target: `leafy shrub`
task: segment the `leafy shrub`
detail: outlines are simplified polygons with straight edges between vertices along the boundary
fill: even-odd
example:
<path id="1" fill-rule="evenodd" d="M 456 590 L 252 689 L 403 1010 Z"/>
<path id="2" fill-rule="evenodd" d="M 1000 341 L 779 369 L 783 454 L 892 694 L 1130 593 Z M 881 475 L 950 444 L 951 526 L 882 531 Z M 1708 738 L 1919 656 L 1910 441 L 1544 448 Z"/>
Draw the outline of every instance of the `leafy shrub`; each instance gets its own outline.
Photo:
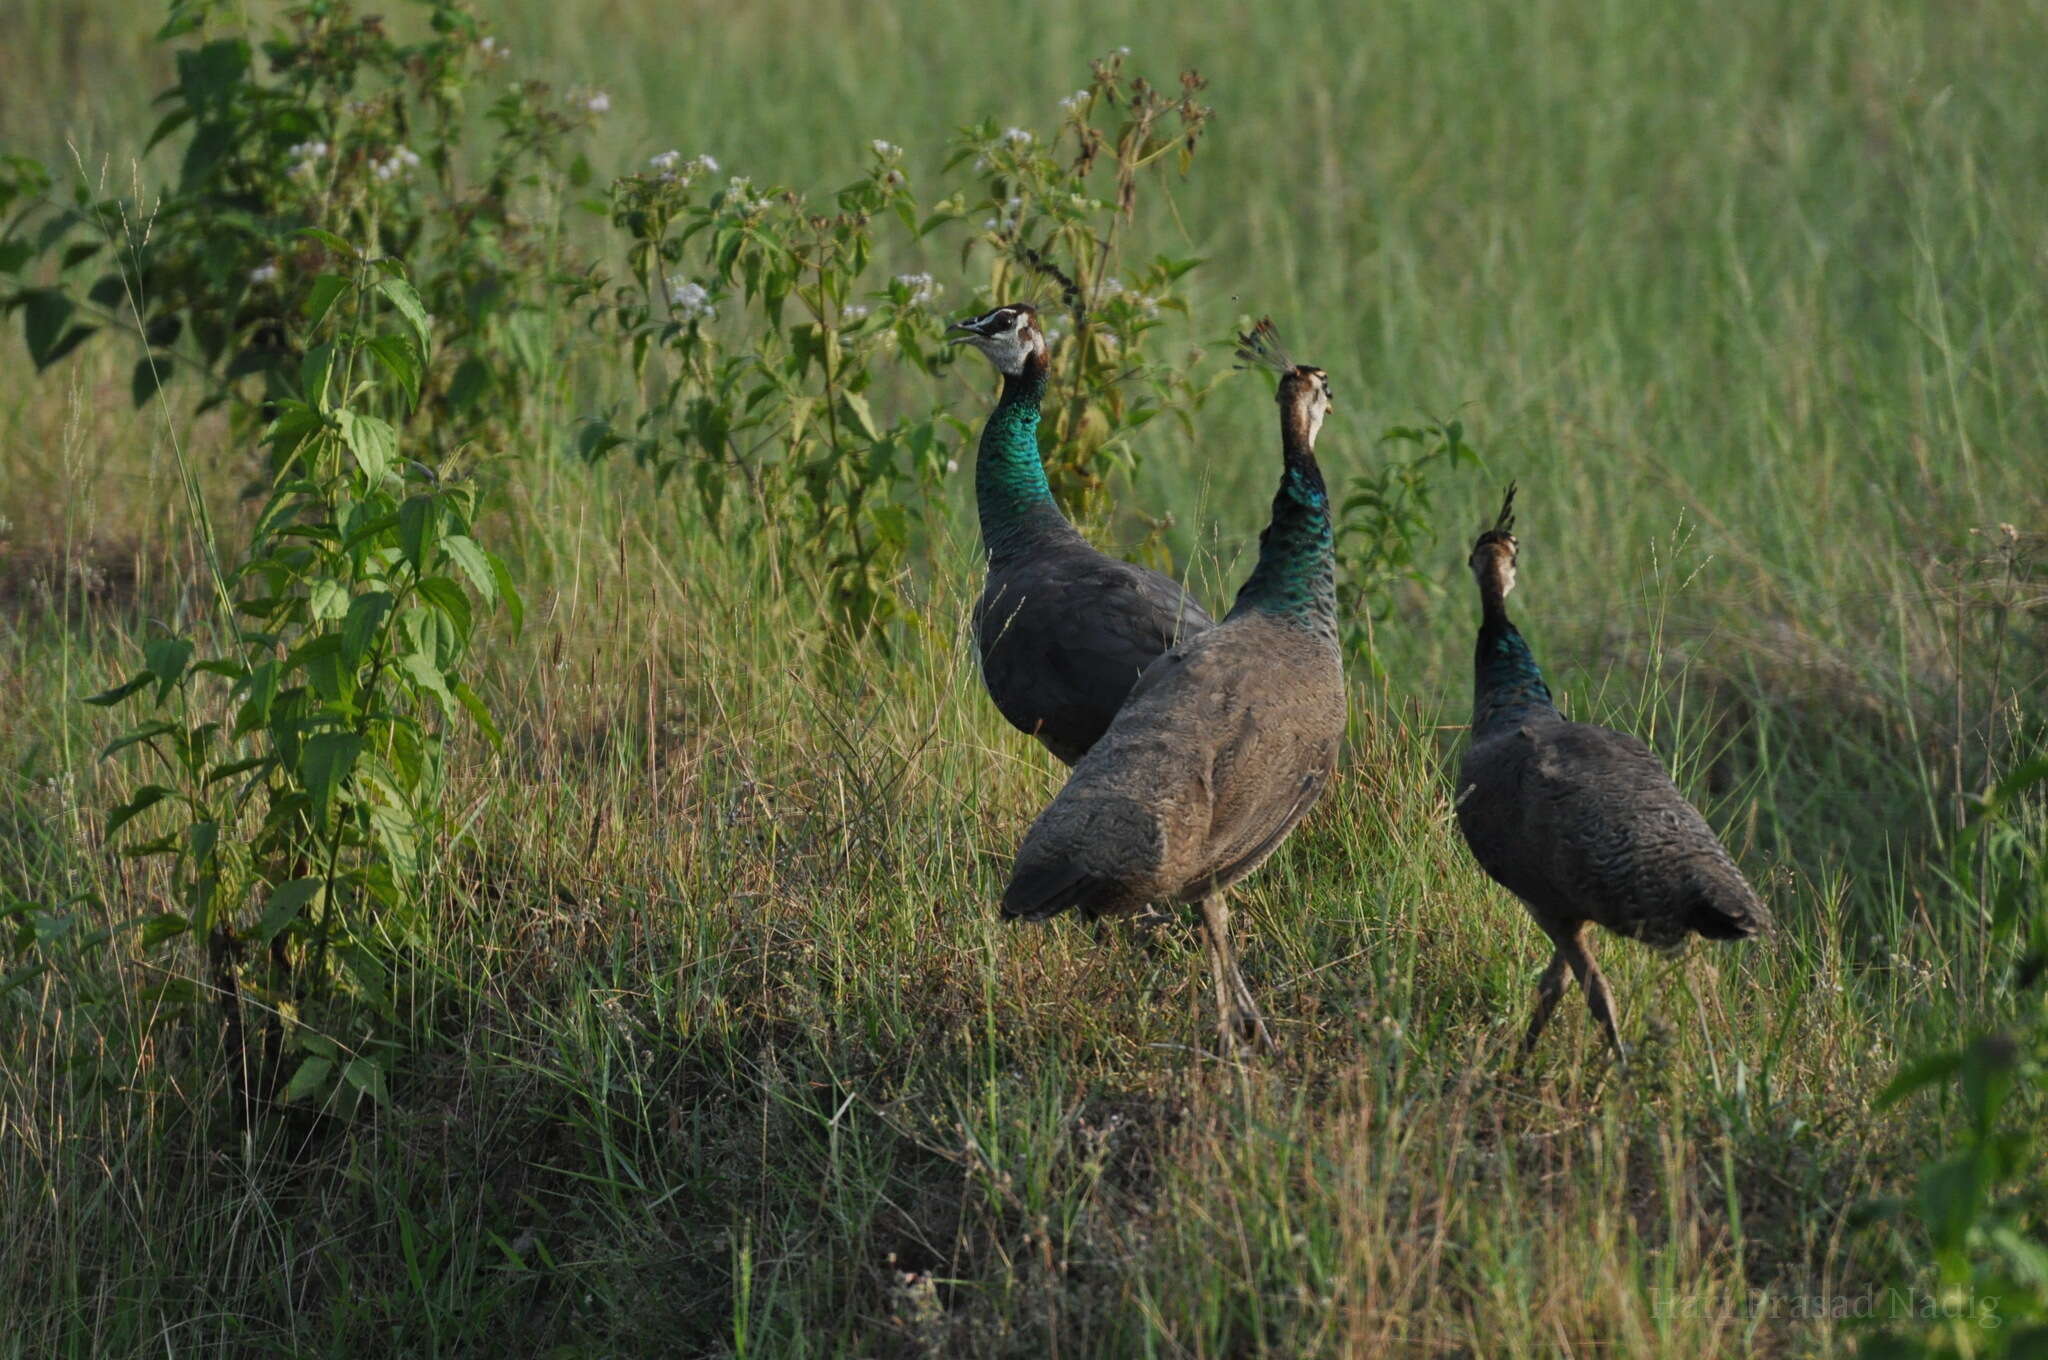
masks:
<path id="1" fill-rule="evenodd" d="M 1940 1089 L 1960 1117 L 1944 1152 L 1921 1170 L 1914 1199 L 1873 1205 L 1879 1217 L 1914 1224 L 1928 1245 L 1931 1261 L 1903 1263 L 1915 1286 L 1932 1281 L 1919 1307 L 1900 1309 L 1904 1320 L 1867 1341 L 1860 1353 L 1872 1357 L 1983 1357 L 2048 1355 L 2048 1186 L 2040 1174 L 2048 1149 L 2039 1120 L 2048 1105 L 2048 999 L 2041 984 L 2048 967 L 2048 827 L 2040 800 L 2048 788 L 2048 758 L 2037 758 L 2014 771 L 1977 802 L 1953 849 L 1951 871 L 1964 901 L 1989 903 L 1986 923 L 2013 969 L 2003 989 L 2013 1013 L 2008 1023 L 1952 1049 L 1939 1050 L 1908 1065 L 1875 1102 L 1880 1110 L 1923 1090 Z"/>
<path id="2" fill-rule="evenodd" d="M 260 42 L 242 7 L 222 0 L 173 0 L 158 41 L 175 47 L 176 82 L 158 98 L 167 109 L 148 143 L 178 148 L 176 185 L 152 200 L 98 196 L 84 183 L 60 196 L 43 167 L 17 156 L 0 163 L 0 279 L 15 279 L 0 308 L 21 314 L 30 359 L 44 369 L 101 332 L 124 335 L 147 349 L 134 366 L 133 397 L 139 406 L 172 380 L 196 384 L 203 405 L 229 404 L 241 432 L 252 433 L 268 418 L 267 403 L 294 391 L 302 358 L 295 324 L 322 275 L 349 268 L 320 232 L 359 242 L 366 253 L 415 260 L 417 296 L 436 342 L 417 376 L 420 435 L 444 450 L 515 420 L 556 371 L 544 347 L 555 194 L 541 191 L 584 181 L 589 171 L 571 145 L 605 104 L 600 94 L 557 95 L 538 81 L 516 82 L 484 110 L 495 136 L 478 138 L 468 102 L 479 76 L 504 62 L 504 52 L 457 0 L 413 0 L 426 36 L 400 42 L 384 19 L 339 0 L 292 5 Z"/>
<path id="3" fill-rule="evenodd" d="M 961 310 L 1057 289 L 1067 328 L 1054 325 L 1053 373 L 1040 437 L 1056 492 L 1080 513 L 1102 508 L 1101 490 L 1113 469 L 1136 470 L 1129 436 L 1164 412 L 1187 417 L 1208 391 L 1153 355 L 1161 312 L 1187 310 L 1173 287 L 1198 261 L 1161 257 L 1130 268 L 1126 251 L 1146 172 L 1172 157 L 1185 172 L 1209 117 L 1192 72 L 1171 98 L 1141 77 L 1124 75 L 1120 53 L 1096 62 L 1089 87 L 1063 102 L 1062 123 L 1051 137 L 988 123 L 962 132 L 945 172 L 967 168 L 973 180 L 926 205 L 915 194 L 900 147 L 876 141 L 863 174 L 821 206 L 786 188 L 758 188 L 707 158 L 668 151 L 612 186 L 612 222 L 626 237 L 625 275 L 593 289 L 592 324 L 626 343 L 649 398 L 641 409 L 587 421 L 578 442 L 587 458 L 624 448 L 663 480 L 685 474 L 705 518 L 741 533 L 768 532 L 780 520 L 792 529 L 782 546 L 816 570 L 795 575 L 822 583 L 824 613 L 856 637 L 901 612 L 901 583 L 928 495 L 973 433 L 939 394 L 910 397 L 913 381 L 942 376 L 954 358 L 942 341 L 944 284 L 909 263 L 939 233 L 981 219 L 960 244 L 962 257 L 988 256 L 988 288 Z M 895 418 L 877 417 L 874 394 L 886 386 Z"/>
<path id="4" fill-rule="evenodd" d="M 1392 452 L 1378 460 L 1372 470 L 1353 476 L 1335 521 L 1339 563 L 1340 616 L 1348 650 L 1380 674 L 1380 663 L 1371 642 L 1372 629 L 1392 613 L 1396 587 L 1403 581 L 1421 584 L 1430 578 L 1418 565 L 1418 550 L 1433 540 L 1433 476 L 1464 463 L 1478 463 L 1479 455 L 1465 441 L 1462 423 L 1455 420 L 1440 424 L 1392 427 L 1382 435 L 1381 444 L 1390 450 L 1406 445 L 1406 456 Z"/>
<path id="5" fill-rule="evenodd" d="M 225 646 L 207 655 L 198 636 L 166 635 L 146 643 L 142 669 L 89 704 L 145 703 L 151 715 L 111 742 L 105 754 L 141 747 L 161 773 L 110 813 L 107 833 L 130 832 L 124 854 L 163 858 L 172 865 L 176 906 L 141 923 L 142 944 L 153 949 L 190 932 L 205 942 L 209 987 L 227 1035 L 226 1070 L 243 1101 L 271 1096 L 290 1057 L 298 1058 L 282 1097 L 310 1097 L 340 1080 L 369 1095 L 382 1091 L 382 1069 L 370 1053 L 342 1054 L 317 1026 L 285 1025 L 340 991 L 394 1026 L 393 949 L 404 942 L 432 847 L 445 832 L 440 800 L 447 725 L 467 718 L 496 741 L 489 713 L 461 677 L 481 604 L 520 608 L 507 568 L 471 535 L 474 495 L 470 486 L 402 453 L 398 427 L 417 403 L 432 344 L 419 301 L 396 260 L 353 253 L 338 237 L 320 242 L 331 258 L 352 258 L 352 271 L 313 280 L 300 390 L 279 398 L 267 438 L 277 475 L 243 556 L 217 578 Z M 260 1058 L 244 1038 L 245 999 L 270 1018 Z M 250 950 L 264 951 L 265 968 L 250 966 Z"/>

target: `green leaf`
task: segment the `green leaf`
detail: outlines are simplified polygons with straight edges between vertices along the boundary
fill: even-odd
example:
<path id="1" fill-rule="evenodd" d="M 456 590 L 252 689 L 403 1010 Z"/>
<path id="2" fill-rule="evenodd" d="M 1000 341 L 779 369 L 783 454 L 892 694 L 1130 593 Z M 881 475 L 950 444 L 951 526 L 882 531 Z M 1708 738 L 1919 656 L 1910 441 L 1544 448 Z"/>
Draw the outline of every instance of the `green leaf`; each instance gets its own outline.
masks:
<path id="1" fill-rule="evenodd" d="M 400 336 L 381 336 L 369 342 L 368 349 L 399 382 L 409 402 L 416 405 L 419 399 L 421 378 L 420 362 L 410 341 Z"/>
<path id="2" fill-rule="evenodd" d="M 180 90 L 188 107 L 198 110 L 226 105 L 250 67 L 251 47 L 245 39 L 217 39 L 194 49 L 179 50 L 176 59 Z"/>
<path id="3" fill-rule="evenodd" d="M 483 549 L 466 535 L 450 535 L 442 539 L 441 546 L 461 568 L 479 594 L 487 600 L 495 600 L 497 578 Z"/>
<path id="4" fill-rule="evenodd" d="M 262 767 L 274 765 L 274 756 L 258 756 L 225 763 L 214 767 L 207 772 L 203 782 L 207 785 Z"/>
<path id="5" fill-rule="evenodd" d="M 409 497 L 400 507 L 398 513 L 399 540 L 402 551 L 416 573 L 423 571 L 425 548 L 435 525 L 437 505 L 435 498 L 429 495 Z"/>
<path id="6" fill-rule="evenodd" d="M 389 423 L 376 417 L 366 416 L 344 409 L 335 413 L 344 441 L 366 476 L 374 483 L 383 479 L 397 460 L 398 444 L 396 431 Z"/>
<path id="7" fill-rule="evenodd" d="M 310 326 L 318 326 L 338 299 L 352 288 L 351 280 L 342 275 L 327 273 L 316 277 L 303 304 L 303 309 Z"/>
<path id="8" fill-rule="evenodd" d="M 399 669 L 419 687 L 437 697 L 446 712 L 452 717 L 456 707 L 455 698 L 438 666 L 423 652 L 413 651 L 400 658 Z"/>
<path id="9" fill-rule="evenodd" d="M 297 234 L 306 238 L 320 243 L 342 259 L 353 262 L 359 258 L 359 253 L 350 242 L 330 231 L 315 227 L 301 228 Z"/>
<path id="10" fill-rule="evenodd" d="M 277 886 L 269 895 L 256 932 L 258 943 L 267 945 L 295 920 L 321 893 L 323 882 L 320 878 L 304 877 L 290 880 Z"/>
<path id="11" fill-rule="evenodd" d="M 374 1061 L 366 1057 L 358 1057 L 348 1062 L 343 1074 L 346 1081 L 372 1100 L 380 1104 L 389 1101 L 384 1070 Z"/>
<path id="12" fill-rule="evenodd" d="M 305 743 L 300 760 L 300 783 L 312 799 L 315 816 L 322 825 L 326 824 L 329 807 L 336 792 L 347 778 L 361 749 L 362 739 L 352 732 L 324 732 L 314 736 Z"/>
<path id="13" fill-rule="evenodd" d="M 286 1085 L 280 1097 L 281 1103 L 290 1104 L 324 1090 L 334 1069 L 334 1063 L 331 1058 L 310 1054 L 298 1067 Z"/>
<path id="14" fill-rule="evenodd" d="M 367 654 L 385 617 L 394 603 L 394 595 L 385 591 L 371 591 L 358 596 L 349 604 L 342 632 L 342 658 L 348 665 L 359 665 Z"/>
<path id="15" fill-rule="evenodd" d="M 164 380 L 174 372 L 173 362 L 168 355 L 150 354 L 137 361 L 131 376 L 131 398 L 135 407 L 140 408 L 161 393 Z"/>
<path id="16" fill-rule="evenodd" d="M 871 442 L 877 441 L 881 438 L 868 402 L 862 394 L 847 391 L 843 396 L 843 404 L 855 427 Z"/>
<path id="17" fill-rule="evenodd" d="M 191 119 L 191 110 L 182 107 L 173 110 L 164 116 L 152 133 L 144 148 L 145 153 L 153 148 Z M 160 32 L 159 39 L 165 36 Z"/>
<path id="18" fill-rule="evenodd" d="M 472 630 L 472 610 L 468 597 L 452 579 L 442 576 L 422 578 L 418 586 L 420 597 L 430 606 L 448 617 L 455 627 L 457 638 L 466 644 Z"/>
<path id="19" fill-rule="evenodd" d="M 369 807 L 369 818 L 373 835 L 382 846 L 394 870 L 408 876 L 418 872 L 418 852 L 414 818 L 402 807 L 380 802 Z"/>
<path id="20" fill-rule="evenodd" d="M 194 645 L 188 638 L 171 637 L 153 640 L 144 647 L 146 669 L 159 681 L 158 704 L 162 703 L 170 691 L 183 677 L 194 650 Z"/>
<path id="21" fill-rule="evenodd" d="M 523 630 L 524 607 L 522 598 L 513 581 L 509 570 L 499 556 L 487 551 L 486 555 L 498 588 L 500 601 L 504 604 L 511 618 L 512 628 L 515 636 Z"/>
<path id="22" fill-rule="evenodd" d="M 406 280 L 394 276 L 378 280 L 376 287 L 393 305 L 411 326 L 417 339 L 421 355 L 431 352 L 430 320 L 416 292 Z"/>
<path id="23" fill-rule="evenodd" d="M 93 706 L 110 707 L 128 698 L 148 685 L 154 677 L 147 671 L 142 671 L 124 683 L 120 685 L 84 698 L 82 702 Z"/>
<path id="24" fill-rule="evenodd" d="M 156 914 L 144 922 L 141 932 L 141 943 L 144 949 L 151 949 L 164 941 L 186 933 L 189 929 L 189 921 L 183 915 L 166 912 Z"/>
<path id="25" fill-rule="evenodd" d="M 145 723 L 123 734 L 107 745 L 101 753 L 102 760 L 130 746 L 149 741 L 158 736 L 178 731 L 177 723 L 158 720 Z"/>
<path id="26" fill-rule="evenodd" d="M 467 411 L 488 390 L 492 376 L 488 365 L 480 356 L 472 355 L 463 360 L 449 381 L 445 399 L 449 410 L 458 414 Z"/>
<path id="27" fill-rule="evenodd" d="M 452 684 L 452 689 L 458 701 L 484 735 L 494 750 L 503 750 L 502 736 L 488 708 L 466 683 L 457 681 Z"/>
<path id="28" fill-rule="evenodd" d="M 1994 1034 L 1977 1038 L 1965 1052 L 1962 1067 L 1962 1087 L 1965 1101 L 1980 1139 L 1988 1137 L 2012 1087 L 2019 1054 L 2019 1046 L 2008 1036 Z"/>
<path id="29" fill-rule="evenodd" d="M 1918 1207 L 1936 1252 L 1957 1250 L 1963 1246 L 1970 1226 L 1977 1218 L 1988 1183 L 1987 1166 L 1976 1150 L 1970 1149 L 1925 1168 L 1920 1177 L 1917 1196 Z"/>
<path id="30" fill-rule="evenodd" d="M 173 796 L 173 790 L 160 785 L 148 784 L 138 788 L 129 801 L 111 811 L 105 834 L 109 839 L 126 823 L 168 797 Z"/>
<path id="31" fill-rule="evenodd" d="M 322 343 L 312 347 L 302 356 L 299 366 L 299 388 L 309 403 L 317 403 L 324 412 L 326 408 L 328 382 L 335 363 L 334 345 Z M 302 414 L 285 408 L 273 430 L 272 439 L 282 452 L 287 452 L 313 433 L 327 428 L 323 418 L 309 412 Z"/>
<path id="32" fill-rule="evenodd" d="M 311 618 L 317 621 L 325 621 L 341 618 L 350 609 L 350 599 L 347 586 L 342 582 L 333 578 L 323 577 L 313 581 L 309 589 L 309 609 Z"/>
<path id="33" fill-rule="evenodd" d="M 354 943 L 347 943 L 339 952 L 339 960 L 369 1003 L 381 1014 L 390 1015 L 392 1011 L 389 995 L 388 970 L 382 958 L 376 953 Z"/>
<path id="34" fill-rule="evenodd" d="M 25 341 L 30 357 L 39 372 L 60 359 L 93 333 L 94 327 L 67 325 L 75 312 L 75 304 L 62 291 L 54 288 L 37 288 L 23 291 L 16 299 L 23 312 Z"/>

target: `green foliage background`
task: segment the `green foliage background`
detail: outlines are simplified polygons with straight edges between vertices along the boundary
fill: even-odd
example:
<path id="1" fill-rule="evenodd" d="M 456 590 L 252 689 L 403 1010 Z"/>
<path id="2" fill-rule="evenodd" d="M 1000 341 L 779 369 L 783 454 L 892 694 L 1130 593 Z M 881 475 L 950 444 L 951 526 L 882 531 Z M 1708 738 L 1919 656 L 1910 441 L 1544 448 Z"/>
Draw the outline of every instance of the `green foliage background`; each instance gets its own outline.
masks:
<path id="1" fill-rule="evenodd" d="M 207 1117 L 220 1085 L 183 1031 L 166 1030 L 134 982 L 171 965 L 97 954 L 40 982 L 0 1040 L 0 1346 L 24 1353 L 1827 1354 L 1863 1336 L 1862 1314 L 1983 1354 L 2019 1317 L 2006 1283 L 1989 1315 L 2007 1326 L 1942 1332 L 1931 1298 L 1981 1323 L 1990 1287 L 1943 1295 L 1976 1243 L 1943 1202 L 1869 1226 L 1856 1206 L 1913 1203 L 1919 1167 L 2018 1166 L 2018 1193 L 1983 1230 L 2040 1237 L 2039 1155 L 2015 1159 L 1981 1114 L 2037 1127 L 2038 1043 L 2012 1055 L 2024 1079 L 1878 1108 L 1872 1101 L 1907 1060 L 1991 1027 L 2039 1036 L 2038 993 L 2010 986 L 2017 952 L 1992 921 L 2039 909 L 2039 796 L 2002 799 L 1998 833 L 1950 846 L 1968 796 L 2041 746 L 2043 532 L 2048 529 L 2048 30 L 2038 5 L 1278 3 L 1240 9 L 1052 0 L 1023 8 L 641 0 L 479 6 L 523 73 L 611 102 L 587 154 L 601 177 L 706 152 L 756 182 L 829 190 L 896 142 L 923 183 L 966 123 L 1045 127 L 1090 60 L 1120 45 L 1157 73 L 1194 66 L 1217 115 L 1193 174 L 1144 217 L 1143 249 L 1206 259 L 1160 335 L 1193 373 L 1225 367 L 1215 340 L 1243 313 L 1271 312 L 1302 357 L 1332 372 L 1340 403 L 1323 440 L 1340 495 L 1397 454 L 1376 436 L 1456 420 L 1478 461 L 1432 472 L 1417 578 L 1372 622 L 1345 784 L 1247 893 L 1248 970 L 1289 1055 L 1270 1071 L 1221 1072 L 1196 1054 L 1204 1026 L 1197 959 L 990 919 L 1001 867 L 1058 775 L 989 711 L 961 631 L 974 574 L 968 474 L 940 482 L 913 607 L 890 651 L 832 660 L 770 540 L 707 537 L 681 488 L 573 455 L 579 416 L 629 394 L 598 339 L 555 329 L 574 381 L 474 451 L 487 492 L 481 536 L 504 548 L 529 606 L 523 633 L 479 641 L 470 681 L 498 714 L 506 749 L 465 748 L 449 775 L 448 817 L 465 831 L 404 940 L 418 1038 L 381 1104 L 338 1105 L 236 1147 Z M 226 525 L 253 464 L 217 414 L 128 407 L 131 356 L 88 349 L 41 378 L 0 349 L 0 884 L 12 897 L 148 911 L 164 886 L 101 848 L 105 810 L 133 783 L 78 700 L 135 670 L 162 621 L 210 609 L 168 445 L 175 437 Z M 1785 928 L 1775 944 L 1675 968 L 1611 946 L 1608 966 L 1645 1075 L 1605 1079 L 1592 1027 L 1561 1019 L 1527 1085 L 1496 1078 L 1543 958 L 1519 908 L 1482 880 L 1454 839 L 1440 769 L 1461 722 L 1471 625 L 1465 543 L 1512 476 L 1522 485 L 1525 631 L 1575 714 L 1642 732 L 1764 885 Z M 17 0 L 0 19 L 0 144 L 119 193 L 169 171 L 135 162 L 171 75 L 144 0 Z M 1270 404 L 1233 380 L 1199 414 L 1193 435 L 1156 421 L 1098 528 L 1108 542 L 1165 549 L 1221 604 L 1247 567 L 1273 476 Z M 945 252 L 890 263 L 945 284 L 939 305 L 970 307 L 986 271 Z M 991 393 L 978 369 L 954 379 L 954 409 L 971 426 Z M 602 256 L 600 221 L 563 243 Z"/>

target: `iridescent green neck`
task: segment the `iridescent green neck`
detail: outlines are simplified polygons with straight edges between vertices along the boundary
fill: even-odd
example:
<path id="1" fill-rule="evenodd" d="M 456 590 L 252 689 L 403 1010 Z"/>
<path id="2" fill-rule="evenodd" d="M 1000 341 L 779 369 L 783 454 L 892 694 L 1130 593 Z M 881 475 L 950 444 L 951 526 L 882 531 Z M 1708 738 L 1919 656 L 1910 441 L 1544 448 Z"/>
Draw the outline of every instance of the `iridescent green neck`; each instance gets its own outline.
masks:
<path id="1" fill-rule="evenodd" d="M 976 469 L 976 498 L 983 545 L 992 559 L 1018 554 L 1051 534 L 1072 530 L 1052 498 L 1037 443 L 1041 404 L 1047 385 L 1047 368 L 1042 358 L 1028 365 L 1021 375 L 1005 375 L 1000 399 L 980 437 Z"/>
<path id="2" fill-rule="evenodd" d="M 1285 442 L 1285 467 L 1267 528 L 1261 533 L 1259 558 L 1255 568 L 1238 593 L 1230 616 L 1255 610 L 1287 619 L 1331 640 L 1336 639 L 1333 529 L 1325 485 L 1319 467 L 1306 441 L 1288 435 Z"/>
<path id="3" fill-rule="evenodd" d="M 1475 695 L 1471 730 L 1476 734 L 1490 727 L 1516 725 L 1533 717 L 1559 717 L 1553 699 L 1531 650 L 1498 600 L 1484 602 L 1485 613 L 1475 649 Z"/>

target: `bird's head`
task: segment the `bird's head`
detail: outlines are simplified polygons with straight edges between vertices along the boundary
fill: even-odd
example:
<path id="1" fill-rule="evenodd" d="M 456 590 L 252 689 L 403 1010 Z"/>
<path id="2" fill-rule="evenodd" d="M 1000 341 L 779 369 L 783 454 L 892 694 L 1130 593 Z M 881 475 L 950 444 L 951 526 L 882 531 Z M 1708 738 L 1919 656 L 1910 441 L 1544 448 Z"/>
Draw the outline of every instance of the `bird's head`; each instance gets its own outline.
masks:
<path id="1" fill-rule="evenodd" d="M 967 343 L 986 355 L 999 372 L 1007 376 L 1021 376 L 1034 361 L 1044 361 L 1047 354 L 1046 340 L 1037 320 L 1037 310 L 1032 304 L 1019 302 L 997 307 L 979 316 L 953 323 L 946 332 L 947 340 Z"/>
<path id="2" fill-rule="evenodd" d="M 1280 380 L 1276 397 L 1285 423 L 1302 434 L 1307 444 L 1312 447 L 1322 424 L 1334 405 L 1328 374 L 1318 366 L 1294 364 L 1281 347 L 1276 329 L 1268 317 L 1239 337 L 1237 356 L 1242 365 L 1263 367 L 1280 374 Z"/>
<path id="3" fill-rule="evenodd" d="M 1512 531 L 1514 521 L 1513 506 L 1517 487 L 1512 482 L 1506 492 L 1501 509 L 1493 526 L 1480 535 L 1469 558 L 1469 564 L 1481 591 L 1482 599 L 1494 602 L 1502 600 L 1513 589 L 1516 577 L 1517 541 Z"/>

